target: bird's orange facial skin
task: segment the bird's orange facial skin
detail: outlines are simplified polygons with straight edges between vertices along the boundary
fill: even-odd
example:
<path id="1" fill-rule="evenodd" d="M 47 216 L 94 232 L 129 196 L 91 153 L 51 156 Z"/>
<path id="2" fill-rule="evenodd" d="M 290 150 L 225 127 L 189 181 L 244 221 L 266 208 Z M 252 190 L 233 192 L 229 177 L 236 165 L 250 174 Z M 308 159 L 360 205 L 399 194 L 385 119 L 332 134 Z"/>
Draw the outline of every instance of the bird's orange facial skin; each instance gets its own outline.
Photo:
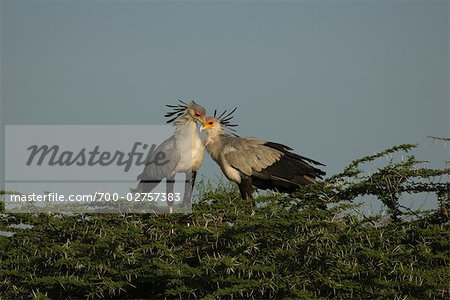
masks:
<path id="1" fill-rule="evenodd" d="M 194 114 L 194 118 L 202 124 L 204 124 L 206 121 L 206 115 L 205 117 L 204 113 L 197 111 L 195 111 Z"/>
<path id="2" fill-rule="evenodd" d="M 204 124 L 201 128 L 202 132 L 204 130 L 206 130 L 210 129 L 214 127 L 218 121 L 219 120 L 215 119 L 209 118 L 211 119 L 207 119 Z"/>

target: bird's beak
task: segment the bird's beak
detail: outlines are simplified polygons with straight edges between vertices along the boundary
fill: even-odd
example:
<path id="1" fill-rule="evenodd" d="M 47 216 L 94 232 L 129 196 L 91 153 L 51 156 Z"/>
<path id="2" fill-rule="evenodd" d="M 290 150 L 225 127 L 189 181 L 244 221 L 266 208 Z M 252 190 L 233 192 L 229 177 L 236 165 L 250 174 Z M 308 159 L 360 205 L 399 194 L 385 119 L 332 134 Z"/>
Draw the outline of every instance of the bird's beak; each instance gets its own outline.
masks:
<path id="1" fill-rule="evenodd" d="M 203 125 L 206 123 L 206 116 L 203 116 L 200 120 L 199 118 L 199 122 Z"/>
<path id="2" fill-rule="evenodd" d="M 205 119 L 205 123 L 203 123 L 200 127 L 200 131 L 203 131 L 208 129 L 213 127 L 211 126 L 213 125 L 209 125 L 206 121 Z"/>

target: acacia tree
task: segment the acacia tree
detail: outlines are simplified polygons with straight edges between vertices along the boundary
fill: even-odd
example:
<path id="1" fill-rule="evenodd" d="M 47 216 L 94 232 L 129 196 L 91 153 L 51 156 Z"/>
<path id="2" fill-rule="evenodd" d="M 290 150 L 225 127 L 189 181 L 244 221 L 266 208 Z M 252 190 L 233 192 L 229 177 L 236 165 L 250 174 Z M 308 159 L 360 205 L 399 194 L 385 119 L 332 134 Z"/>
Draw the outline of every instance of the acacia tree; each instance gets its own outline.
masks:
<path id="1" fill-rule="evenodd" d="M 351 162 L 342 172 L 314 185 L 305 186 L 292 195 L 266 194 L 257 198 L 257 208 L 241 200 L 236 190 L 230 185 L 211 186 L 205 182 L 201 185 L 199 198 L 193 207 L 193 213 L 184 215 L 177 214 L 167 215 L 109 214 L 65 216 L 61 215 L 1 214 L 1 231 L 15 231 L 14 236 L 0 236 L 0 296 L 7 298 L 14 298 L 34 296 L 38 298 L 203 298 L 207 299 L 224 298 L 433 298 L 449 299 L 450 262 L 449 255 L 449 169 L 431 169 L 411 155 L 402 160 L 394 159 L 397 153 L 410 152 L 415 145 L 401 145 Z M 401 205 L 400 199 L 406 194 L 434 195 L 438 201 L 437 208 L 426 211 L 413 211 Z M 361 205 L 354 202 L 360 197 L 378 198 L 387 209 L 379 214 L 365 215 L 360 212 Z M 367 166 L 389 157 L 391 162 L 367 172 Z M 29 229 L 10 228 L 20 222 L 34 225 Z"/>

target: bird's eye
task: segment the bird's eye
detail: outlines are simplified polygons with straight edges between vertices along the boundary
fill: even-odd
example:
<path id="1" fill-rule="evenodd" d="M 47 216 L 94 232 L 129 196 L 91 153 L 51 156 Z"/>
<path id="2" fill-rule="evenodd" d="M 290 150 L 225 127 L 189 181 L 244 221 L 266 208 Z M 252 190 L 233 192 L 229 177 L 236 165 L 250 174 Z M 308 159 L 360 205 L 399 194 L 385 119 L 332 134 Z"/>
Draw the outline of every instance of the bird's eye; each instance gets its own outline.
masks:
<path id="1" fill-rule="evenodd" d="M 198 117 L 200 117 L 200 114 L 197 112 L 195 112 L 195 116 Z"/>
<path id="2" fill-rule="evenodd" d="M 207 123 L 210 125 L 213 125 L 213 122 L 211 121 Z"/>

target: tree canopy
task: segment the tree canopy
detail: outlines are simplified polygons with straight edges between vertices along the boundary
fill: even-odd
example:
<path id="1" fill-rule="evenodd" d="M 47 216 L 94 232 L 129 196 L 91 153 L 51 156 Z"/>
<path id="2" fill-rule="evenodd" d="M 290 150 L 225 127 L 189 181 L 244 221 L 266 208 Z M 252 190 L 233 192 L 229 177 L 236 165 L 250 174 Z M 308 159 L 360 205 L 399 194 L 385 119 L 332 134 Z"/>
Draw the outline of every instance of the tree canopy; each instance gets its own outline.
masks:
<path id="1" fill-rule="evenodd" d="M 448 299 L 450 295 L 449 216 L 450 211 L 449 168 L 431 169 L 412 155 L 397 159 L 398 154 L 411 151 L 415 145 L 401 145 L 351 162 L 343 171 L 317 184 L 305 186 L 292 195 L 269 193 L 259 196 L 254 207 L 249 202 L 241 200 L 236 189 L 228 184 L 213 186 L 205 182 L 199 184 L 199 195 L 190 214 L 82 214 L 70 215 L 52 214 L 1 214 L 0 231 L 14 232 L 14 235 L 0 236 L 0 298 L 100 298 L 202 298 L 206 299 L 227 298 L 377 298 L 384 299 L 425 298 Z M 425 199 L 438 201 L 438 207 L 426 211 L 414 211 L 402 205 L 400 200 L 407 194 L 429 195 Z M 380 199 L 386 209 L 374 214 L 363 214 L 356 198 Z M 20 223 L 32 225 L 31 229 L 16 227 Z M 369 167 L 373 162 L 375 169 Z"/>

